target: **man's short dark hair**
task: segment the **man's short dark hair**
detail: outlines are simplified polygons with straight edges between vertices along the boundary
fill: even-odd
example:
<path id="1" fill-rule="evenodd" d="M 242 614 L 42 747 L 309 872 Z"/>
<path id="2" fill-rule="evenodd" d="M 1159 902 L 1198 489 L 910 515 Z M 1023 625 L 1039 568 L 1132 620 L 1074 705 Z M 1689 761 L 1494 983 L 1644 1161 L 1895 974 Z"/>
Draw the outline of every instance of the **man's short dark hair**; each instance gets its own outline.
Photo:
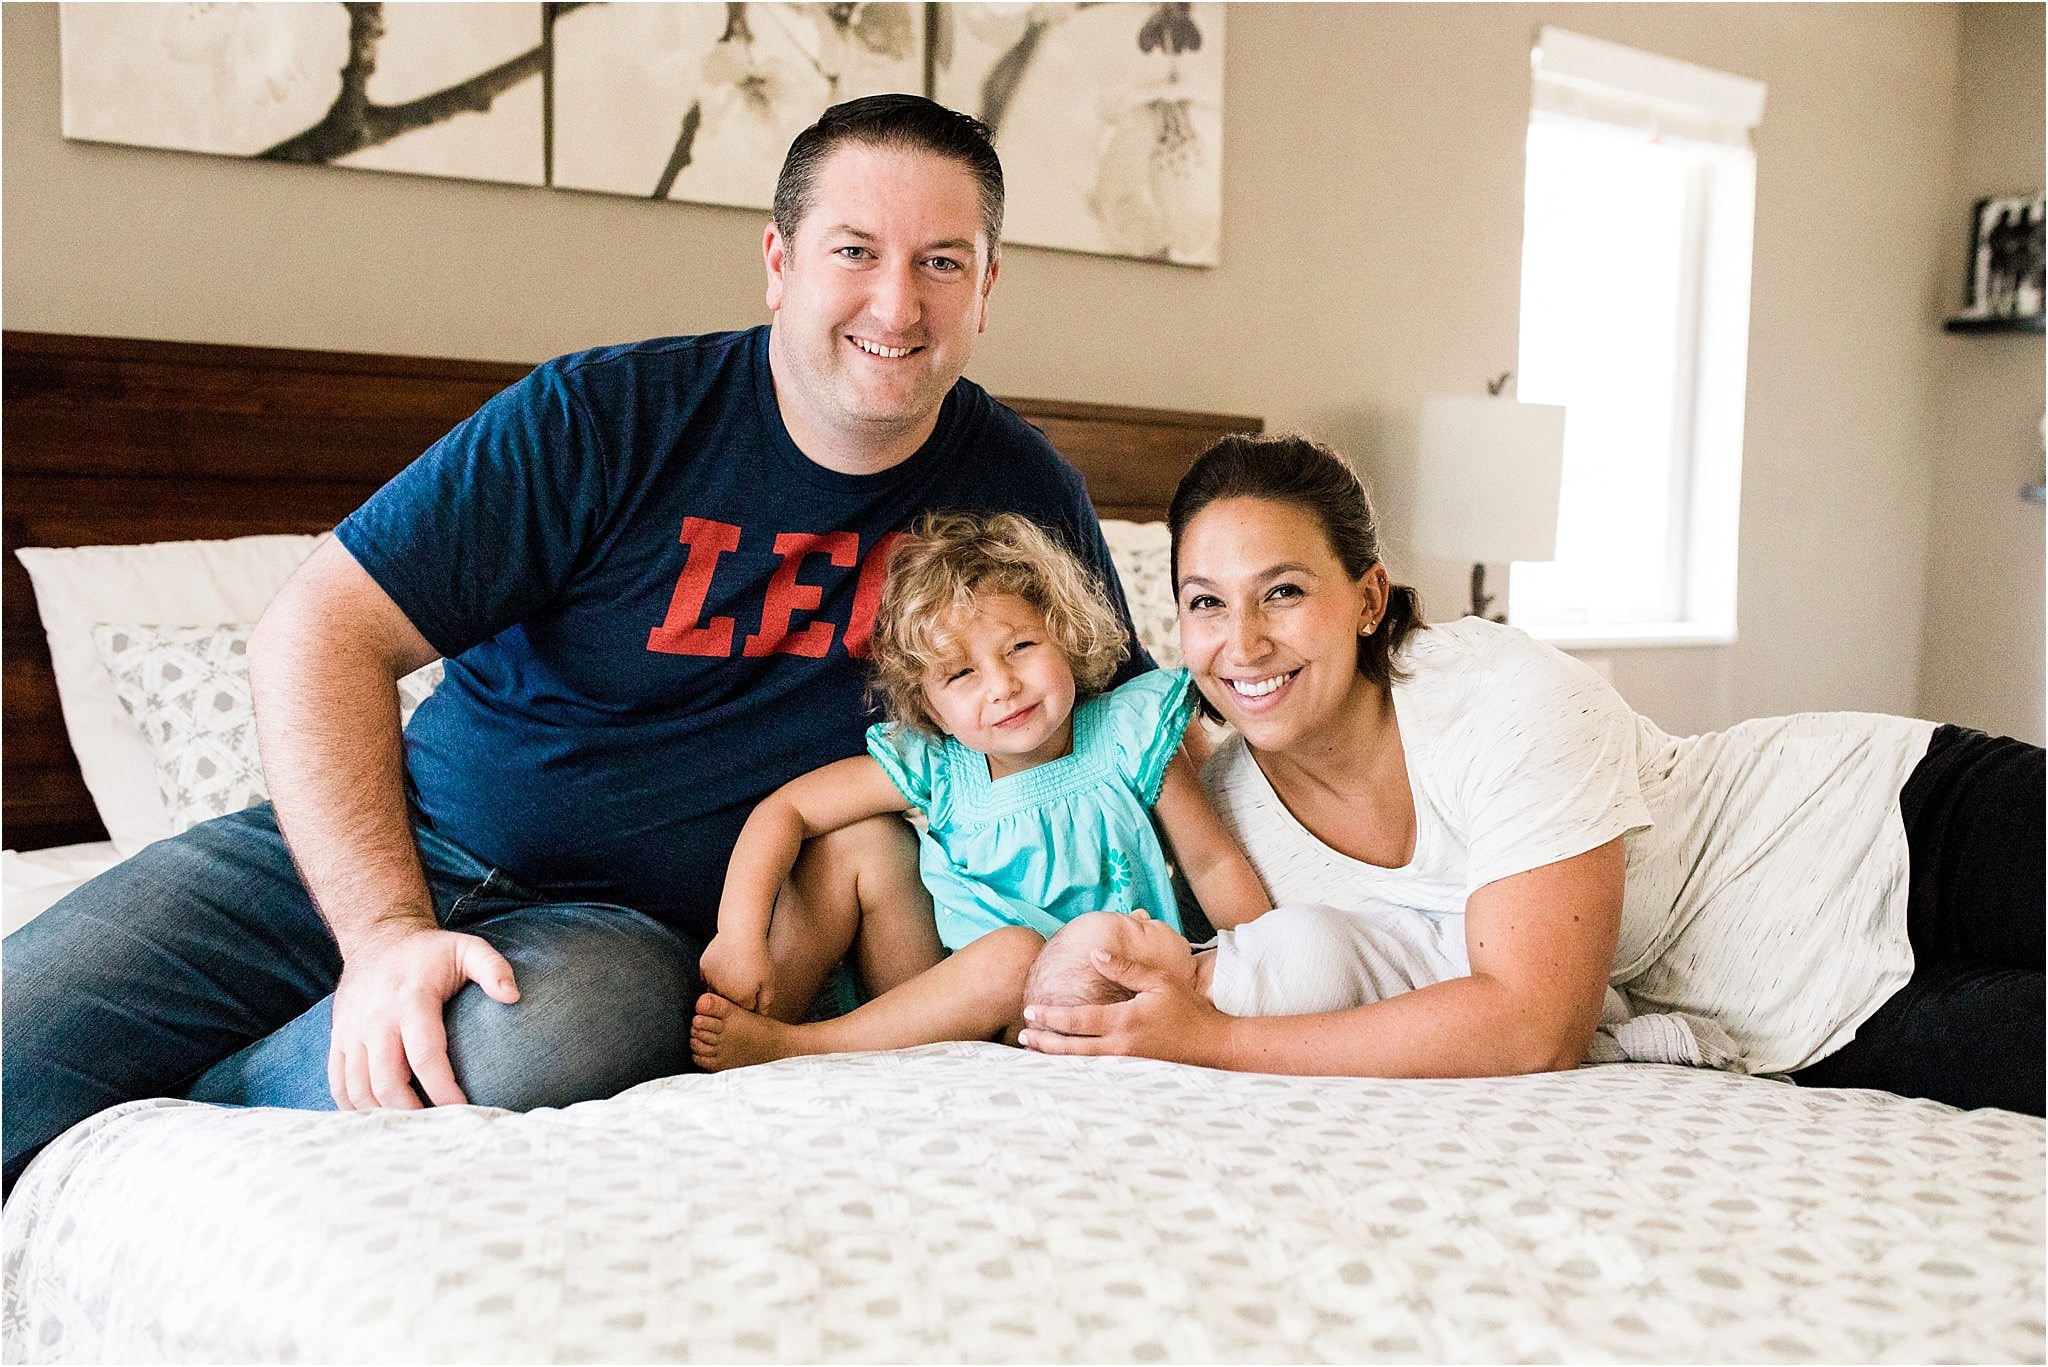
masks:
<path id="1" fill-rule="evenodd" d="M 773 202 L 773 218 L 784 239 L 791 239 L 811 207 L 816 177 L 827 157 L 842 144 L 853 142 L 877 147 L 921 151 L 956 162 L 970 172 L 978 183 L 983 226 L 992 260 L 1000 242 L 1004 202 L 1003 172 L 988 127 L 980 120 L 920 96 L 894 93 L 866 96 L 834 105 L 793 140 L 779 174 Z"/>

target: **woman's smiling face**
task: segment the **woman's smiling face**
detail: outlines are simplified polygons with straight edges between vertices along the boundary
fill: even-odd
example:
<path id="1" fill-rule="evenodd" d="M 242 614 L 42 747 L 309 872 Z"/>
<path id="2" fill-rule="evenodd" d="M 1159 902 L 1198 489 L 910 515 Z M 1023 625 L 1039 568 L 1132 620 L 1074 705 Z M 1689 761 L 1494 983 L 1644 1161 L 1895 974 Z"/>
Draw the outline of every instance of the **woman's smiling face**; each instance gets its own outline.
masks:
<path id="1" fill-rule="evenodd" d="M 1282 753 L 1309 740 L 1375 691 L 1358 669 L 1358 639 L 1384 616 L 1389 589 L 1384 566 L 1374 565 L 1361 580 L 1350 579 L 1316 516 L 1292 504 L 1251 497 L 1221 499 L 1198 512 L 1182 531 L 1177 564 L 1179 625 L 1186 662 L 1202 695 L 1259 750 Z"/>

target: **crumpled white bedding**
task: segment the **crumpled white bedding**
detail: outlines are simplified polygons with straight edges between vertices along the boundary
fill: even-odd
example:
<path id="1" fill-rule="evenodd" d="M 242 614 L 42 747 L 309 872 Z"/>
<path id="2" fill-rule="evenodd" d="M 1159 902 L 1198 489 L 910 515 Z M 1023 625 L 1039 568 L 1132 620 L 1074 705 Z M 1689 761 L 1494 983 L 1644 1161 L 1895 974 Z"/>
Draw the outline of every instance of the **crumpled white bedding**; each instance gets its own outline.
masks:
<path id="1" fill-rule="evenodd" d="M 525 1115 L 478 1109 L 363 1116 L 220 1110 L 162 1100 L 119 1107 L 66 1134 L 28 1171 L 5 1211 L 4 1351 L 8 1360 L 1279 1361 L 1283 1360 L 2040 1361 L 2043 1355 L 2044 1125 L 2037 1119 L 1671 1067 L 1620 1064 L 1534 1078 L 1403 1082 L 1234 1075 L 1140 1060 L 1060 1060 L 987 1045 L 944 1045 L 662 1080 L 605 1102 Z"/>
<path id="2" fill-rule="evenodd" d="M 110 840 L 27 851 L 0 850 L 0 935 L 9 934 L 89 879 L 114 866 L 120 855 Z"/>

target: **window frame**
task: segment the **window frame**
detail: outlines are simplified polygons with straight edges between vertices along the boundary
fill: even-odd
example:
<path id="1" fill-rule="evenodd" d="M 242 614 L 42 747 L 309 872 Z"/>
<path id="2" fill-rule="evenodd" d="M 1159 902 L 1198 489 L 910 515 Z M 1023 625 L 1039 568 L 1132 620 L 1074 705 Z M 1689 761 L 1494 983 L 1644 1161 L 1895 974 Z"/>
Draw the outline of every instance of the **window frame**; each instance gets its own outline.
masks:
<path id="1" fill-rule="evenodd" d="M 1688 154 L 1680 231 L 1669 441 L 1666 456 L 1665 536 L 1661 570 L 1658 613 L 1651 619 L 1565 622 L 1516 610 L 1515 569 L 1510 566 L 1509 621 L 1558 646 L 1596 648 L 1725 644 L 1735 642 L 1740 480 L 1754 225 L 1755 159 L 1747 133 L 1761 117 L 1764 89 L 1760 83 L 1546 28 L 1531 58 L 1537 76 L 1528 134 L 1542 124 L 1577 127 L 1592 135 L 1661 142 Z M 1629 81 L 1639 81 L 1638 92 L 1651 91 L 1675 69 L 1683 67 L 1692 90 L 1703 93 L 1697 108 L 1683 109 L 1630 92 Z M 1543 83 L 1547 46 L 1564 73 L 1547 93 Z M 1614 119 L 1558 109 L 1559 102 L 1619 113 Z M 1588 73 L 1617 83 L 1612 89 L 1585 78 Z M 1669 122 L 1678 132 L 1665 138 L 1659 122 Z M 1525 170 L 1524 212 L 1530 202 Z"/>

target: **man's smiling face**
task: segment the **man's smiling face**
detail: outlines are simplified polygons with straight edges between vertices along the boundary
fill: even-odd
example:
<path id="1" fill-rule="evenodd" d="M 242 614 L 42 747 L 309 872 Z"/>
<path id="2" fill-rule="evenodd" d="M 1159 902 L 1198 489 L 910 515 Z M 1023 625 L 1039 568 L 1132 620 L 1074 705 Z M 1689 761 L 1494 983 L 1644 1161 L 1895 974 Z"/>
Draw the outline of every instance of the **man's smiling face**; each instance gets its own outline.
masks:
<path id="1" fill-rule="evenodd" d="M 941 403 L 966 366 L 975 336 L 985 327 L 987 295 L 997 273 L 984 230 L 978 184 L 967 167 L 934 154 L 854 142 L 836 149 L 819 169 L 809 210 L 789 238 L 771 223 L 764 238 L 768 305 L 775 313 L 771 352 L 779 408 L 792 437 L 809 456 L 834 465 L 883 468 L 912 454 L 934 427 Z"/>

